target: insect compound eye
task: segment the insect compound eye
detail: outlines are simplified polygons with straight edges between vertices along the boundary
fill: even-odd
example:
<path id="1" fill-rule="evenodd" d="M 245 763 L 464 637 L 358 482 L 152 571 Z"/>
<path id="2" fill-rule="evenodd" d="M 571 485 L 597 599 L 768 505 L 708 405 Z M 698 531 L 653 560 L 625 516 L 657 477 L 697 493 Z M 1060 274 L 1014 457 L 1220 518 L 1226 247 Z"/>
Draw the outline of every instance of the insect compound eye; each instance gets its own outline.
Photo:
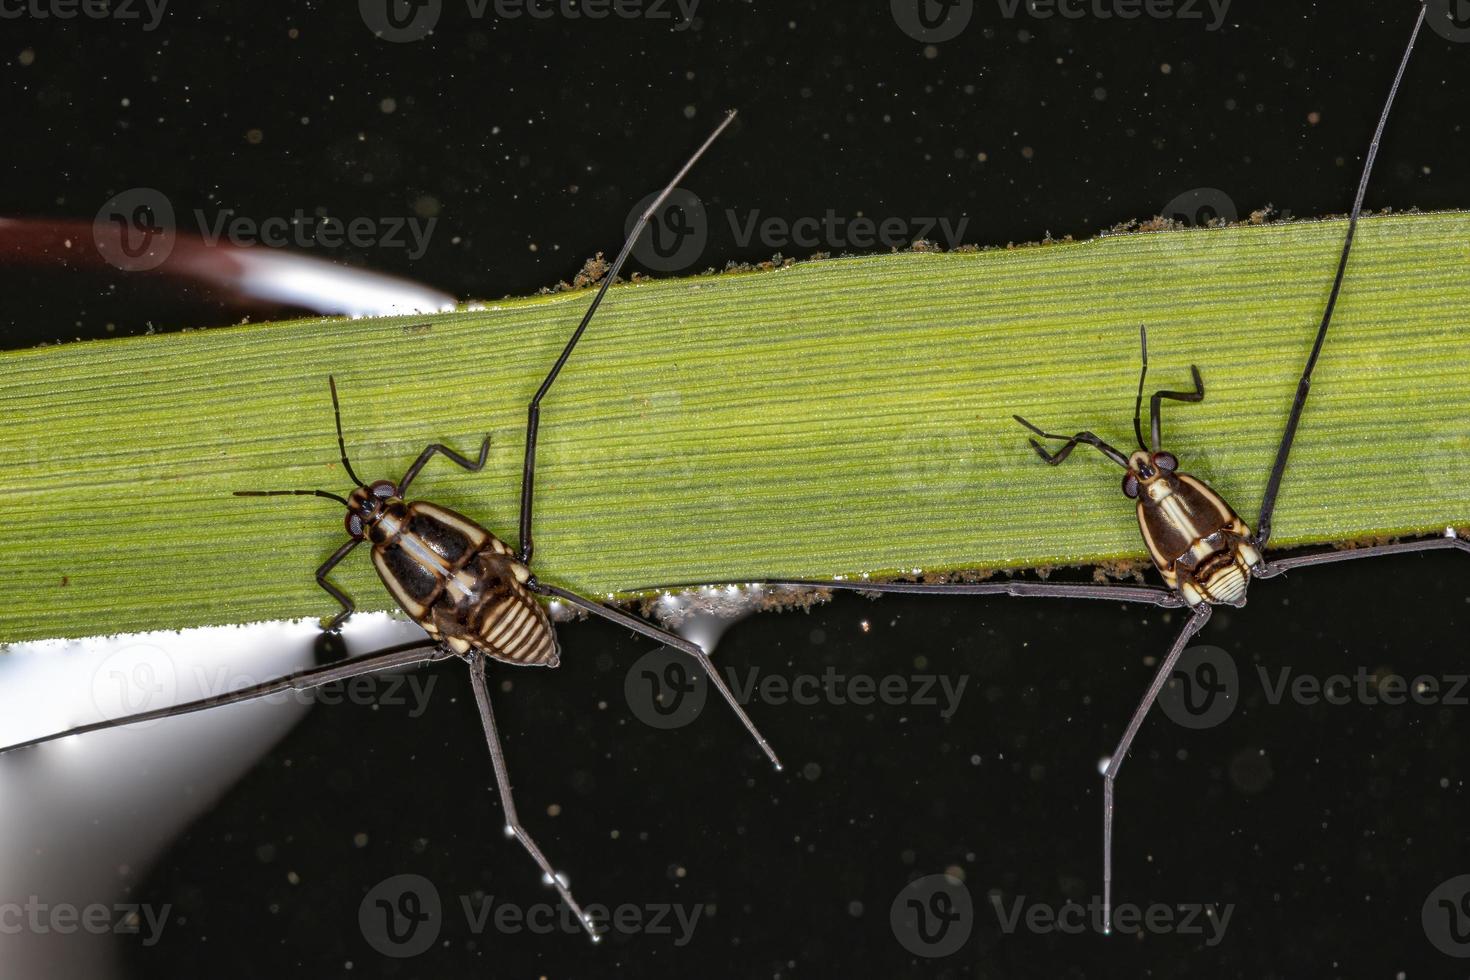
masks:
<path id="1" fill-rule="evenodd" d="M 377 481 L 371 485 L 370 489 L 373 496 L 381 499 L 385 499 L 393 497 L 397 495 L 397 490 L 395 485 L 390 481 Z"/>
<path id="2" fill-rule="evenodd" d="M 1153 455 L 1153 461 L 1160 470 L 1167 472 L 1173 472 L 1177 470 L 1178 464 L 1177 458 L 1171 453 L 1165 452 L 1160 452 Z"/>
<path id="3" fill-rule="evenodd" d="M 1124 478 L 1122 482 L 1122 490 L 1125 495 L 1131 499 L 1136 499 L 1139 494 L 1139 484 L 1135 475 L 1130 471 Z"/>
<path id="4" fill-rule="evenodd" d="M 345 519 L 345 525 L 347 533 L 355 539 L 363 537 L 363 523 L 359 514 L 355 511 L 349 511 Z"/>

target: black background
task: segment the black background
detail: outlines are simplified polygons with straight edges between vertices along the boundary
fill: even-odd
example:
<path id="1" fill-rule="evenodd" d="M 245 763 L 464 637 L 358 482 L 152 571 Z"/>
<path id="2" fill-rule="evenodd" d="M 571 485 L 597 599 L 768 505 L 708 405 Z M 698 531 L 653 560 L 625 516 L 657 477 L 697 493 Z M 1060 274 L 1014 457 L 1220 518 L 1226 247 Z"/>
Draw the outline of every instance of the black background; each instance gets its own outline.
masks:
<path id="1" fill-rule="evenodd" d="M 528 860 L 507 841 L 462 667 L 443 666 L 435 709 L 417 720 L 391 708 L 319 707 L 161 861 L 134 900 L 172 904 L 180 917 L 157 946 L 128 954 L 140 976 L 1250 976 L 1450 976 L 1465 970 L 1426 941 L 1419 906 L 1438 883 L 1466 870 L 1466 707 L 1268 705 L 1255 684 L 1227 724 L 1198 733 L 1153 716 L 1120 783 L 1119 900 L 1234 903 L 1234 917 L 1219 947 L 1188 936 L 1000 935 L 987 892 L 1057 905 L 1099 890 L 1099 760 L 1118 736 L 1171 632 L 1159 615 L 1104 604 L 846 597 L 811 612 L 748 619 L 726 634 L 718 658 L 739 670 L 968 675 L 966 699 L 948 722 L 933 707 L 751 706 L 789 767 L 773 775 L 722 711 L 672 733 L 645 728 L 625 707 L 623 673 L 647 646 L 604 624 L 567 625 L 560 671 L 517 673 L 499 704 L 523 815 L 587 902 L 713 904 L 683 949 L 664 936 L 613 935 L 597 949 L 577 935 L 470 935 L 456 897 L 481 890 L 522 906 L 549 900 Z M 429 252 L 415 263 L 400 249 L 317 251 L 325 257 L 417 278 L 466 298 L 522 294 L 570 277 L 590 254 L 616 249 L 626 214 L 732 106 L 743 116 L 688 182 L 712 206 L 779 216 L 970 217 L 965 242 L 982 245 L 1079 235 L 1152 214 L 1192 187 L 1222 188 L 1242 215 L 1269 203 L 1301 217 L 1346 211 L 1369 135 L 1415 11 L 1413 2 L 1236 3 L 1217 32 L 1201 20 L 1004 17 L 998 0 L 982 0 L 960 38 L 929 47 L 900 31 L 886 3 L 704 2 L 690 30 L 653 20 L 474 20 L 449 0 L 435 35 L 411 44 L 375 40 L 353 4 L 178 3 L 151 33 L 135 21 L 7 19 L 0 23 L 9 152 L 0 156 L 0 212 L 89 220 L 113 193 L 156 186 L 184 213 L 408 215 L 428 196 L 441 208 Z M 1255 663 L 1321 676 L 1362 667 L 1445 676 L 1464 671 L 1470 573 L 1461 554 L 1337 566 L 1258 585 L 1248 610 L 1220 612 L 1205 634 L 1250 671 Z M 1470 47 L 1425 31 L 1368 198 L 1369 207 L 1461 208 L 1470 198 L 1462 83 Z M 204 295 L 162 294 L 142 280 L 4 270 L 6 346 L 228 321 Z M 911 878 L 958 867 L 978 908 L 974 935 L 958 954 L 932 961 L 904 950 L 889 925 L 888 905 Z M 358 903 L 381 879 L 423 873 L 447 900 L 440 945 L 415 959 L 385 959 L 358 932 Z M 740 247 L 717 222 L 700 265 L 768 259 L 772 248 Z"/>

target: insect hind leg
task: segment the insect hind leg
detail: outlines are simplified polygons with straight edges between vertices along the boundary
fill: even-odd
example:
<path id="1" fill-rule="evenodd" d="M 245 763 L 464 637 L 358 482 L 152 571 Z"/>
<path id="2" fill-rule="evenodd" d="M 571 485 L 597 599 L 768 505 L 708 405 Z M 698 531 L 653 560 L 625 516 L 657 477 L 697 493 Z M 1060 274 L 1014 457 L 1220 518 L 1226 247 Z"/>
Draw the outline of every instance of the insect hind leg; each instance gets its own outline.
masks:
<path id="1" fill-rule="evenodd" d="M 1145 718 L 1169 679 L 1180 656 L 1191 638 L 1197 634 L 1209 620 L 1212 610 L 1208 604 L 1200 604 L 1182 628 L 1165 657 L 1109 760 L 1104 771 L 1104 848 L 1103 897 L 1104 931 L 1111 932 L 1112 860 L 1112 847 L 1114 812 L 1114 786 L 1118 773 Z"/>
<path id="2" fill-rule="evenodd" d="M 471 681 L 491 756 L 498 790 L 504 812 L 506 836 L 515 838 L 541 869 L 546 883 L 554 887 L 594 942 L 601 940 L 591 919 L 576 902 L 568 888 L 554 870 L 537 844 L 521 824 L 514 804 L 508 771 L 494 716 L 485 675 L 484 657 L 472 653 L 466 657 L 470 668 Z"/>

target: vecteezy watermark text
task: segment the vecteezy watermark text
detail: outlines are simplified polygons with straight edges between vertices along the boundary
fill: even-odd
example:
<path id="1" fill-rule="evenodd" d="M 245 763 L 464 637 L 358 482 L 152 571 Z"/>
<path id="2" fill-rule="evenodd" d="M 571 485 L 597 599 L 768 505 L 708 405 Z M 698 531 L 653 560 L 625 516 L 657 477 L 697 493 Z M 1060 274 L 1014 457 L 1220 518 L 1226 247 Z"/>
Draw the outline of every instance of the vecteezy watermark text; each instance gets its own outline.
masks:
<path id="1" fill-rule="evenodd" d="M 1102 897 L 1093 895 L 1086 903 L 1070 900 L 1059 905 L 1031 901 L 1024 895 L 1007 898 L 994 889 L 988 894 L 1000 936 L 1026 932 L 1034 934 L 1135 933 L 1202 936 L 1206 947 L 1215 947 L 1223 940 L 1236 907 L 1221 903 L 1152 903 L 1142 906 L 1125 902 L 1112 907 L 1110 917 L 1104 915 Z M 969 889 L 955 873 L 931 874 L 908 883 L 895 898 L 890 910 L 890 923 L 896 939 L 910 952 L 930 958 L 948 957 L 966 945 L 976 931 L 976 918 Z M 976 941 L 986 946 L 998 937 L 992 931 L 982 930 Z"/>
<path id="2" fill-rule="evenodd" d="M 892 674 L 879 677 L 867 674 L 849 674 L 829 665 L 821 673 L 763 674 L 754 666 L 742 672 L 728 666 L 724 672 L 725 682 L 739 703 L 853 706 L 863 707 L 877 705 L 937 708 L 940 716 L 948 720 L 957 710 L 969 682 L 968 674 L 956 679 L 944 674 Z M 664 730 L 684 727 L 700 715 L 707 699 L 708 681 L 699 666 L 688 655 L 664 646 L 639 658 L 630 666 L 624 681 L 625 696 L 633 713 L 648 726 Z"/>
<path id="3" fill-rule="evenodd" d="M 1104 918 L 1102 896 L 1094 896 L 1085 904 L 1071 900 L 1059 906 L 1030 902 L 1022 895 L 1008 901 L 996 892 L 989 895 L 1001 931 L 1007 934 L 1023 931 L 1039 934 L 1058 933 L 1070 934 L 1115 932 L 1126 935 L 1138 933 L 1192 935 L 1203 936 L 1206 947 L 1214 947 L 1222 941 L 1234 912 L 1234 905 L 1218 903 L 1151 903 L 1145 906 L 1122 902 L 1112 907 L 1110 923 Z"/>
<path id="4" fill-rule="evenodd" d="M 613 19 L 672 23 L 674 32 L 687 31 L 692 25 L 701 0 L 463 0 L 464 11 L 471 20 L 480 21 L 489 18 L 508 22 L 557 20 L 600 22 Z M 365 25 L 377 37 L 385 41 L 404 43 L 422 40 L 435 30 L 444 12 L 445 0 L 359 0 L 359 11 Z"/>
<path id="5" fill-rule="evenodd" d="M 257 218 L 238 215 L 228 208 L 211 216 L 202 209 L 194 209 L 192 216 L 195 229 L 206 245 L 254 246 L 338 249 L 345 247 L 361 249 L 406 250 L 410 259 L 418 260 L 426 253 L 438 217 L 398 216 L 356 216 L 341 218 L 296 208 L 290 214 Z M 124 271 L 149 271 L 165 262 L 175 247 L 179 229 L 175 210 L 168 196 L 153 187 L 134 187 L 115 195 L 101 206 L 93 221 L 93 239 L 98 251 L 107 262 Z"/>
<path id="6" fill-rule="evenodd" d="M 80 932 L 96 935 L 141 935 L 143 946 L 152 947 L 157 943 L 173 907 L 168 904 L 157 907 L 148 904 L 128 903 L 105 904 L 95 903 L 79 906 L 69 903 L 45 903 L 37 895 L 30 895 L 25 903 L 9 902 L 0 903 L 0 935 L 17 935 L 22 933 L 70 935 Z"/>
<path id="7" fill-rule="evenodd" d="M 1205 31 L 1214 32 L 1221 27 L 1228 15 L 1232 0 L 996 0 L 1002 16 L 1011 20 L 1022 14 L 1043 21 L 1057 16 L 1064 19 L 1131 20 L 1142 18 L 1158 20 L 1203 21 L 1208 14 L 1210 19 L 1205 25 Z"/>
<path id="8" fill-rule="evenodd" d="M 962 244 L 970 219 L 929 216 L 844 216 L 829 208 L 823 214 L 792 217 L 766 214 L 757 208 L 744 212 L 726 208 L 721 215 L 735 244 L 743 249 L 756 245 L 771 250 L 791 249 L 834 251 L 877 248 L 902 249 L 927 240 L 952 249 Z M 643 266 L 663 273 L 681 272 L 695 265 L 707 247 L 712 217 L 698 195 L 679 187 L 651 217 L 647 231 L 640 235 L 633 254 Z M 630 233 L 655 196 L 648 195 L 629 212 L 624 229 Z"/>
<path id="9" fill-rule="evenodd" d="M 92 678 L 92 703 L 103 718 L 116 719 L 177 704 L 180 690 L 195 692 L 194 697 L 218 697 L 279 678 L 263 678 L 233 670 L 222 664 L 193 664 L 187 673 L 169 653 L 158 646 L 145 643 L 131 645 L 112 652 L 95 667 Z M 409 718 L 419 718 L 426 710 L 437 679 L 433 674 L 380 672 L 301 689 L 288 688 L 256 698 L 258 702 L 337 705 L 342 703 L 386 707 L 409 707 Z M 161 719 L 133 723 L 139 728 L 155 724 Z"/>
<path id="10" fill-rule="evenodd" d="M 359 905 L 359 926 L 366 941 L 377 951 L 392 958 L 409 958 L 425 952 L 436 942 L 445 921 L 445 906 L 434 883 L 418 874 L 398 874 L 382 881 L 367 892 Z M 567 906 L 542 902 L 527 906 L 498 899 L 494 895 L 476 893 L 459 895 L 457 904 L 469 933 L 479 936 L 491 931 L 502 934 L 580 934 L 585 928 Z M 670 937 L 676 947 L 687 946 L 706 907 L 701 904 L 657 903 L 642 905 L 626 903 L 610 907 L 594 903 L 583 908 L 592 925 L 600 933 Z"/>
<path id="11" fill-rule="evenodd" d="M 169 0 L 0 0 L 0 19 L 9 20 L 28 18 L 38 20 L 71 20 L 77 18 L 129 22 L 142 20 L 146 13 L 147 19 L 141 28 L 147 33 L 156 29 L 164 16 Z"/>
<path id="12" fill-rule="evenodd" d="M 1408 705 L 1458 707 L 1470 706 L 1470 674 L 1417 675 L 1410 677 L 1389 671 L 1362 666 L 1324 676 L 1299 672 L 1290 666 L 1256 665 L 1253 671 L 1265 702 L 1275 707 L 1287 702 L 1303 706 L 1329 705 L 1400 706 Z M 1229 718 L 1242 697 L 1242 676 L 1229 652 L 1216 646 L 1200 645 L 1185 649 L 1159 698 L 1160 708 L 1176 723 L 1193 730 L 1215 727 Z"/>
<path id="13" fill-rule="evenodd" d="M 1142 18 L 1161 20 L 1206 21 L 1205 29 L 1213 33 L 1225 23 L 1232 0 L 995 0 L 999 16 L 1012 21 L 1023 16 L 1042 21 L 1060 17 L 1069 20 L 1131 20 Z M 964 32 L 974 18 L 976 0 L 890 0 L 890 11 L 895 22 L 910 38 L 928 44 L 938 44 L 954 39 Z"/>

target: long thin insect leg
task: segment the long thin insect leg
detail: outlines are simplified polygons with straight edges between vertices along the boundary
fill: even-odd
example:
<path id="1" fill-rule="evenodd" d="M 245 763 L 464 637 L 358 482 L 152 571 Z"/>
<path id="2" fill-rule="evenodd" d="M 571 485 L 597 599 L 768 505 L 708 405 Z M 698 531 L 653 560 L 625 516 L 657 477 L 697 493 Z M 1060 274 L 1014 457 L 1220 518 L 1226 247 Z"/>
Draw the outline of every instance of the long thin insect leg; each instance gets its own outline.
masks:
<path id="1" fill-rule="evenodd" d="M 737 114 L 733 109 L 685 163 L 638 219 L 618 255 L 604 277 L 581 321 L 530 402 L 528 408 L 520 515 L 519 558 L 529 564 L 533 551 L 531 526 L 534 488 L 535 455 L 538 433 L 540 404 L 564 366 L 645 227 L 683 178 L 709 147 L 731 123 Z"/>
<path id="2" fill-rule="evenodd" d="M 1013 415 L 1013 419 L 1041 437 L 1056 440 L 1065 440 L 1066 444 L 1054 454 L 1048 452 L 1034 439 L 1029 440 L 1030 445 L 1045 462 L 1052 465 L 1059 465 L 1066 460 L 1078 443 L 1083 443 L 1093 446 L 1113 461 L 1126 468 L 1128 464 L 1127 458 L 1119 451 L 1094 434 L 1089 431 L 1082 431 L 1070 437 L 1046 432 L 1019 415 Z"/>
<path id="3" fill-rule="evenodd" d="M 1387 121 L 1426 15 L 1427 4 L 1422 3 L 1412 33 L 1398 68 L 1368 151 L 1354 201 L 1339 261 L 1322 319 L 1297 389 L 1286 426 L 1271 471 L 1256 525 L 1255 542 L 1258 548 L 1264 547 L 1270 536 L 1272 515 L 1292 444 L 1308 396 L 1312 373 L 1322 349 L 1343 282 L 1367 186 Z"/>
<path id="4" fill-rule="evenodd" d="M 696 644 L 684 638 L 622 611 L 562 589 L 534 581 L 527 586 L 541 594 L 553 596 L 594 614 L 625 627 L 696 658 L 705 672 L 776 769 L 782 770 L 782 764 L 772 748 L 751 720 L 719 674 L 706 652 Z"/>
<path id="5" fill-rule="evenodd" d="M 468 656 L 472 684 L 492 760 L 497 785 L 504 813 L 506 837 L 514 836 L 540 868 L 546 883 L 553 886 L 567 905 L 573 911 L 593 942 L 600 942 L 600 937 L 591 920 L 574 899 L 569 889 L 557 875 L 538 845 L 521 824 L 513 801 L 511 785 L 486 681 L 483 657 L 475 652 Z"/>
<path id="6" fill-rule="evenodd" d="M 1307 567 L 1356 559 L 1434 550 L 1455 549 L 1470 552 L 1470 540 L 1459 538 L 1451 528 L 1441 537 L 1422 540 L 1288 557 L 1264 563 L 1252 573 L 1255 578 L 1272 578 L 1294 568 Z"/>
<path id="7" fill-rule="evenodd" d="M 1195 607 L 1192 617 L 1186 623 L 1168 652 L 1108 762 L 1104 775 L 1103 911 L 1105 932 L 1111 932 L 1112 836 L 1114 811 L 1114 783 L 1134 739 L 1146 716 L 1173 672 L 1174 667 L 1189 640 L 1204 626 L 1211 616 L 1212 608 L 1207 603 Z"/>
<path id="8" fill-rule="evenodd" d="M 0 754 L 72 736 L 202 711 L 211 708 L 258 699 L 289 690 L 304 690 L 378 671 L 409 667 L 441 660 L 454 655 L 433 641 L 425 639 L 395 646 L 370 654 L 333 664 L 309 668 L 268 681 L 223 694 L 209 696 L 192 701 L 122 717 L 88 724 L 0 748 Z"/>
<path id="9" fill-rule="evenodd" d="M 355 603 L 348 595 L 328 580 L 326 576 L 339 563 L 361 542 L 361 538 L 351 538 L 336 550 L 316 571 L 316 580 L 319 586 L 335 598 L 342 605 L 343 609 L 329 621 L 325 628 L 328 632 L 335 630 L 355 611 Z"/>
<path id="10" fill-rule="evenodd" d="M 431 444 L 425 449 L 411 466 L 397 486 L 400 495 L 405 494 L 408 487 L 426 463 L 436 454 L 441 454 L 457 465 L 471 472 L 479 472 L 487 461 L 491 440 L 487 434 L 480 448 L 478 459 L 473 461 L 442 444 Z"/>
<path id="11" fill-rule="evenodd" d="M 890 594 L 1000 595 L 1092 599 L 1144 603 L 1160 607 L 1173 608 L 1185 605 L 1186 601 L 1173 590 L 1148 586 L 1134 586 L 1022 582 L 943 583 L 839 581 L 807 580 L 763 580 L 765 581 L 675 585 L 652 587 L 644 591 L 675 592 L 706 588 L 759 586 L 773 588 L 816 588 Z"/>

